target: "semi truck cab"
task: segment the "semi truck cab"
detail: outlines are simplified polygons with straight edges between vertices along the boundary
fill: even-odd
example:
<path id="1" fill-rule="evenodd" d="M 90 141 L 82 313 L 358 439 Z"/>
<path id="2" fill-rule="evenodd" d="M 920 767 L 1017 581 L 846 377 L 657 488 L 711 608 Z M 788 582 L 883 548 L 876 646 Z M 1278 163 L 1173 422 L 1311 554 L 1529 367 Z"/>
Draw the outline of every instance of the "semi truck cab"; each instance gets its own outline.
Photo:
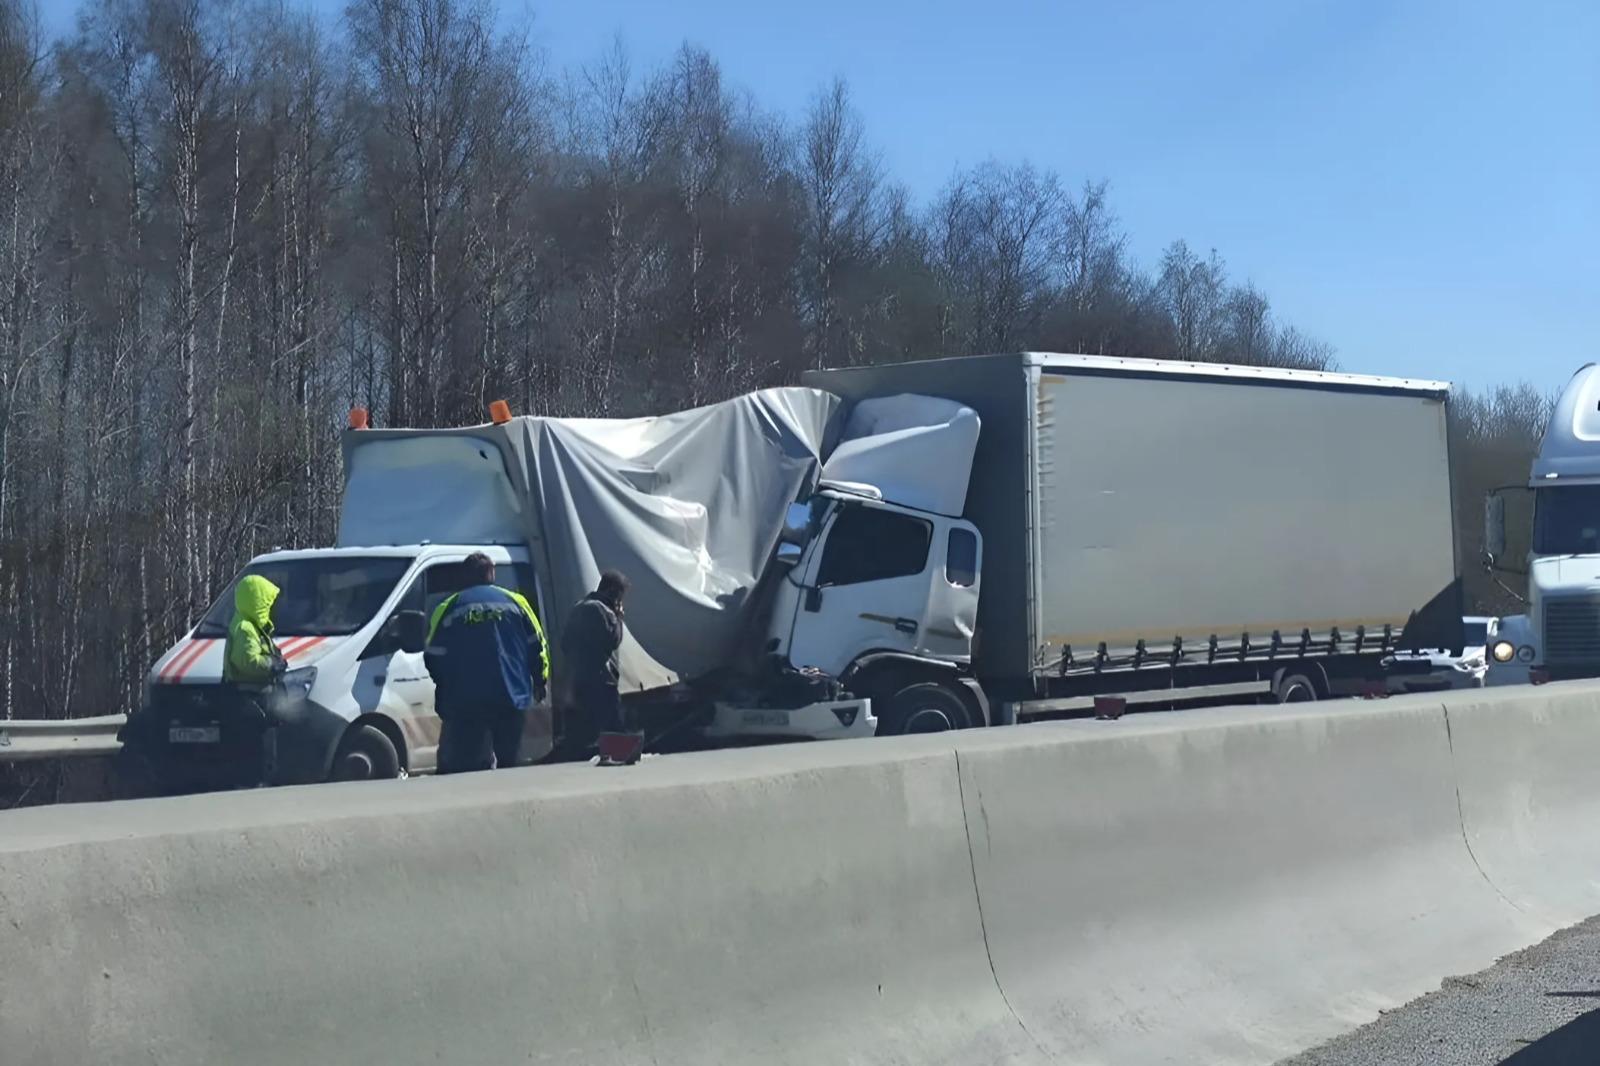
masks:
<path id="1" fill-rule="evenodd" d="M 1527 575 L 1527 613 L 1501 617 L 1491 643 L 1486 684 L 1499 685 L 1600 676 L 1600 366 L 1588 363 L 1572 377 L 1558 401 L 1533 464 L 1528 485 L 1500 488 L 1488 495 L 1485 517 L 1485 551 L 1492 568 Z M 1531 494 L 1531 533 L 1517 539 L 1524 551 L 1508 552 L 1507 504 Z"/>

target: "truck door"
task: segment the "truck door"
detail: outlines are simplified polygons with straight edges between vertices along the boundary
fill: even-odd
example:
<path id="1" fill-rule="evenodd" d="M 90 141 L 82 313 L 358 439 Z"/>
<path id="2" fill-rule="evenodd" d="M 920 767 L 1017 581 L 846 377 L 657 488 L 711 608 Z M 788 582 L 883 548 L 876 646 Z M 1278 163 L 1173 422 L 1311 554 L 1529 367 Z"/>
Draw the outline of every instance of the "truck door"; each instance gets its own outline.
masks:
<path id="1" fill-rule="evenodd" d="M 852 502 L 837 509 L 824 531 L 822 549 L 813 553 L 803 583 L 790 650 L 790 661 L 797 667 L 809 666 L 837 676 L 864 652 L 879 650 L 918 653 L 924 643 L 934 526 L 928 519 L 868 502 Z"/>
<path id="2" fill-rule="evenodd" d="M 935 531 L 931 578 L 928 582 L 928 603 L 919 646 L 921 653 L 930 657 L 958 662 L 970 662 L 977 619 L 981 574 L 982 540 L 976 529 L 968 523 L 959 521 L 946 524 L 941 522 Z"/>

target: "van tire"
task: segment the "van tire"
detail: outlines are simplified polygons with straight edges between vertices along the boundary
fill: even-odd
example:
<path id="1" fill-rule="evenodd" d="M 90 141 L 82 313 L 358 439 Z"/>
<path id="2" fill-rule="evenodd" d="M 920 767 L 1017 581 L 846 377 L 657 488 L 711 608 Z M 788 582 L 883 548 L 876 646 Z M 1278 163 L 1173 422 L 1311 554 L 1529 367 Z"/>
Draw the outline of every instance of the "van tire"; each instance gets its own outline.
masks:
<path id="1" fill-rule="evenodd" d="M 399 755 L 391 739 L 378 726 L 362 724 L 353 727 L 346 733 L 335 756 L 331 779 L 337 781 L 391 779 L 399 776 L 401 768 Z"/>
<path id="2" fill-rule="evenodd" d="M 966 700 L 949 686 L 939 682 L 921 682 L 903 688 L 889 699 L 885 711 L 879 715 L 879 735 L 898 735 L 912 733 L 930 733 L 971 727 L 973 716 Z"/>

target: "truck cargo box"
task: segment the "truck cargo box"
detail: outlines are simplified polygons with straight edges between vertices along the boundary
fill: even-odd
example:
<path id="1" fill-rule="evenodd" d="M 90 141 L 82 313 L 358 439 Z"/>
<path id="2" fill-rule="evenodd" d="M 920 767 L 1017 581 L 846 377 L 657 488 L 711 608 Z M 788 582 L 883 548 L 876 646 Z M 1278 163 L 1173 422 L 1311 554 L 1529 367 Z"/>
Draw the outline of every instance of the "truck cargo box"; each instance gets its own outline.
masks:
<path id="1" fill-rule="evenodd" d="M 972 407 L 982 420 L 965 514 L 984 534 L 986 553 L 975 660 L 980 677 L 1019 677 L 1180 655 L 1262 653 L 1271 646 L 1345 651 L 1399 634 L 1413 616 L 1460 620 L 1446 425 L 1447 384 L 1299 371 L 1088 356 L 1023 353 L 812 372 L 804 382 L 852 401 L 904 392 L 944 397 Z"/>

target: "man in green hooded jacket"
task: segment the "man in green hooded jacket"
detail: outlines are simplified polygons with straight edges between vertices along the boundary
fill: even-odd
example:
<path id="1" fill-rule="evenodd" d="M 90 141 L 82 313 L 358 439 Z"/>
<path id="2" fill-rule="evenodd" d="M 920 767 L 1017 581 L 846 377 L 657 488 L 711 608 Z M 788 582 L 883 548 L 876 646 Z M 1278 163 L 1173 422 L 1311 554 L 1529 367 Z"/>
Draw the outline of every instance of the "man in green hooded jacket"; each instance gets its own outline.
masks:
<path id="1" fill-rule="evenodd" d="M 269 685 L 283 670 L 285 663 L 272 639 L 273 628 L 272 611 L 280 593 L 279 588 L 265 577 L 252 574 L 242 578 L 234 591 L 235 610 L 228 629 L 224 653 L 223 678 L 225 682 L 243 685 Z"/>

